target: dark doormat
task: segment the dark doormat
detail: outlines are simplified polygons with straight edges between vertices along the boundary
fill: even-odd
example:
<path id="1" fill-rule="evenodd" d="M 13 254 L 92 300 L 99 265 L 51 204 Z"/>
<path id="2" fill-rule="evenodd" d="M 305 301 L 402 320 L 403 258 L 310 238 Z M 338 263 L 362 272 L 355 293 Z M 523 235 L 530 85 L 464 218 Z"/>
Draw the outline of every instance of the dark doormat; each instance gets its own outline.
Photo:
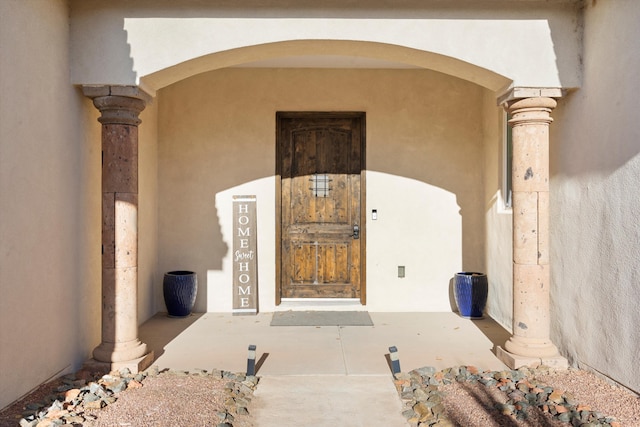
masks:
<path id="1" fill-rule="evenodd" d="M 374 326 L 368 312 L 364 311 L 283 311 L 281 312 L 274 312 L 270 326 Z"/>

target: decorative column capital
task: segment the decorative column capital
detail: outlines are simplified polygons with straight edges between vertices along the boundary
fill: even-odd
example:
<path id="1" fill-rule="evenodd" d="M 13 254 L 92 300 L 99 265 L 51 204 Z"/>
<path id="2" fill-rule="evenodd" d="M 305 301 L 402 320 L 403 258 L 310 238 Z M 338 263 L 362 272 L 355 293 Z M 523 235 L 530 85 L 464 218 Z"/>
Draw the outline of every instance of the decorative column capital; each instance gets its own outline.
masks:
<path id="1" fill-rule="evenodd" d="M 83 87 L 83 93 L 88 97 L 93 99 L 94 106 L 101 112 L 101 117 L 97 120 L 103 124 L 115 124 L 132 125 L 136 126 L 140 124 L 139 114 L 152 99 L 148 94 L 135 86 L 92 86 L 88 85 Z"/>
<path id="2" fill-rule="evenodd" d="M 101 112 L 101 117 L 97 120 L 103 124 L 108 124 L 139 125 L 141 122 L 139 115 L 146 105 L 143 100 L 128 97 L 108 95 L 110 96 L 97 97 L 93 99 L 94 106 Z"/>
<path id="3" fill-rule="evenodd" d="M 506 103 L 506 108 L 512 117 L 508 122 L 513 126 L 538 123 L 545 124 L 550 124 L 553 120 L 549 113 L 557 106 L 557 102 L 553 98 L 541 97 L 532 97 L 534 98 L 515 99 Z"/>

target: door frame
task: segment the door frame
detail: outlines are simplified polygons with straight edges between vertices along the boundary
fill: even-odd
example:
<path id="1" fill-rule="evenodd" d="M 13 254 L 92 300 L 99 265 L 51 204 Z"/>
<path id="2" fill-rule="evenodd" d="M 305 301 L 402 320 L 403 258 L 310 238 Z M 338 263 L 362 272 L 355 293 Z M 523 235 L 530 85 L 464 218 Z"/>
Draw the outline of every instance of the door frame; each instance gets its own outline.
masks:
<path id="1" fill-rule="evenodd" d="M 361 133 L 360 137 L 361 145 L 360 168 L 360 262 L 360 304 L 366 305 L 366 205 L 366 176 L 365 172 L 366 168 L 366 112 L 340 111 L 327 112 L 313 111 L 277 111 L 276 115 L 275 138 L 274 142 L 276 151 L 275 160 L 275 169 L 276 201 L 275 206 L 276 234 L 275 238 L 276 248 L 276 263 L 275 306 L 281 305 L 282 281 L 282 214 L 281 157 L 279 140 L 280 136 L 280 119 L 291 118 L 342 118 L 359 119 L 361 123 Z M 313 297 L 308 299 L 313 302 Z"/>

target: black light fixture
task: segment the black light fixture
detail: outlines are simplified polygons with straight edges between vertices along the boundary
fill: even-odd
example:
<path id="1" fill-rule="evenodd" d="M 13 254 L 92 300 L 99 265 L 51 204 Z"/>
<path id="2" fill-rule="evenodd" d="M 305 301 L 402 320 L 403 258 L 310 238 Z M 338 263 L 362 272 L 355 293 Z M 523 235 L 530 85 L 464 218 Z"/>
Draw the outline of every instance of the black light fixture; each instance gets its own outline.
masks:
<path id="1" fill-rule="evenodd" d="M 399 357 L 396 346 L 392 346 L 390 347 L 389 348 L 389 354 L 391 362 L 392 373 L 395 375 L 401 372 L 400 365 Z"/>
<path id="2" fill-rule="evenodd" d="M 256 349 L 256 345 L 249 345 L 248 349 L 247 370 L 246 375 L 249 376 L 254 376 L 255 374 L 255 367 Z"/>

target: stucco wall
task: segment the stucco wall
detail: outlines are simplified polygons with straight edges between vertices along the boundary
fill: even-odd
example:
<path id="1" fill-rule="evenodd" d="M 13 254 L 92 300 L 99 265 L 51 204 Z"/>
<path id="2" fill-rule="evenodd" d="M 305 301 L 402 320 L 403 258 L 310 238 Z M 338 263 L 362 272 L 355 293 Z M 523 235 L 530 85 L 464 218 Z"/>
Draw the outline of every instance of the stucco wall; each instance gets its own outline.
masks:
<path id="1" fill-rule="evenodd" d="M 485 112 L 483 125 L 484 137 L 484 186 L 486 221 L 486 239 L 485 243 L 487 272 L 489 287 L 489 297 L 487 305 L 487 313 L 495 320 L 508 330 L 512 330 L 513 302 L 513 283 L 512 274 L 513 270 L 512 237 L 512 212 L 510 208 L 505 208 L 504 196 L 505 162 L 504 142 L 505 116 L 504 110 L 496 105 L 495 94 L 485 90 L 484 103 Z"/>
<path id="2" fill-rule="evenodd" d="M 69 13 L 66 1 L 4 0 L 0 3 L 0 196 L 0 387 L 0 409 L 45 380 L 63 371 L 78 368 L 100 339 L 100 166 L 99 128 L 85 125 L 96 119 L 91 102 L 69 83 Z"/>
<path id="3" fill-rule="evenodd" d="M 640 3 L 633 0 L 587 2 L 585 17 L 584 58 L 584 87 L 560 101 L 551 130 L 551 186 L 552 206 L 551 225 L 553 325 L 553 339 L 572 362 L 591 367 L 640 392 L 640 333 L 637 326 L 640 321 L 640 267 L 640 226 L 637 218 L 640 206 L 637 188 L 640 181 L 640 126 L 638 121 L 640 82 L 637 76 L 640 69 L 640 51 L 637 44 L 640 39 Z"/>
<path id="4" fill-rule="evenodd" d="M 157 135 L 158 126 L 157 117 L 157 102 L 151 102 L 140 115 L 142 122 L 139 128 L 138 154 L 139 190 L 138 235 L 138 322 L 141 323 L 148 319 L 158 311 L 163 310 L 163 305 L 158 305 L 156 283 L 163 279 L 157 275 L 158 251 L 158 152 Z"/>
<path id="5" fill-rule="evenodd" d="M 579 46 L 580 34 L 573 1 L 494 2 L 467 2 L 460 8 L 443 7 L 443 2 L 411 1 L 391 5 L 386 2 L 368 2 L 365 9 L 336 1 L 314 2 L 252 2 L 232 3 L 189 0 L 162 2 L 143 0 L 113 0 L 107 3 L 99 0 L 74 0 L 72 4 L 72 47 L 73 57 L 72 80 L 76 84 L 95 83 L 143 84 L 152 91 L 198 73 L 252 61 L 304 55 L 338 55 L 384 59 L 432 69 L 473 81 L 496 91 L 511 83 L 517 86 L 544 87 L 576 87 L 580 85 Z M 290 44 L 296 42 L 324 41 L 332 43 L 329 48 L 323 43 Z M 266 44 L 270 46 L 255 52 L 251 47 Z M 404 47 L 398 52 L 388 47 Z"/>
<path id="6" fill-rule="evenodd" d="M 425 70 L 228 69 L 196 76 L 163 89 L 158 96 L 159 267 L 157 277 L 172 269 L 190 269 L 198 272 L 200 287 L 196 308 L 200 311 L 231 311 L 231 199 L 234 194 L 257 194 L 260 308 L 263 312 L 273 310 L 275 295 L 275 111 L 365 111 L 367 115 L 366 228 L 367 238 L 367 308 L 379 311 L 450 311 L 449 281 L 457 270 L 484 270 L 484 198 L 482 152 L 483 88 L 464 81 Z M 406 278 L 397 278 L 397 265 L 406 266 Z M 379 219 L 371 221 L 371 209 L 377 209 Z"/>

